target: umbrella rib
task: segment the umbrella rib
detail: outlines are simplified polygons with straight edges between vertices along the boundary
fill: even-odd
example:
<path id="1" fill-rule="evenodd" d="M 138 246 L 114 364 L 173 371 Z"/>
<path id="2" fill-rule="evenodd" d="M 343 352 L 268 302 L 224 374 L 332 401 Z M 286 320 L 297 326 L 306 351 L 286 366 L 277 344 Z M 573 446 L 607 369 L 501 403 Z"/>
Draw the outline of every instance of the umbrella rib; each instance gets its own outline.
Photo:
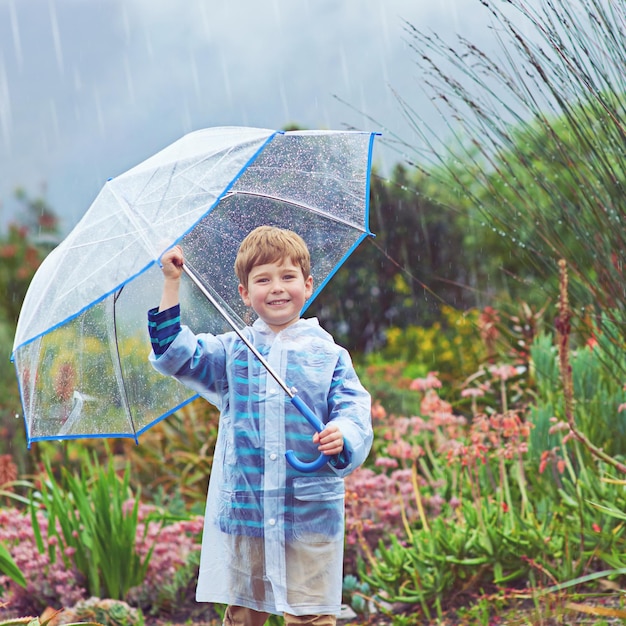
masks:
<path id="1" fill-rule="evenodd" d="M 135 228 L 135 233 L 144 245 L 144 250 L 153 255 L 153 259 L 157 257 L 157 252 L 154 247 L 154 244 L 146 234 L 146 232 L 153 233 L 152 224 L 141 214 L 133 212 L 130 205 L 127 200 L 120 195 L 111 184 L 109 190 L 112 196 L 117 200 L 119 208 Z"/>
<path id="2" fill-rule="evenodd" d="M 118 340 L 117 321 L 117 302 L 125 286 L 122 286 L 114 295 L 112 301 L 112 315 L 113 337 L 113 367 L 117 370 L 121 383 L 121 395 L 124 395 L 121 399 L 124 410 L 129 420 L 135 442 L 137 443 L 137 432 L 132 413 L 125 383 Z"/>
<path id="3" fill-rule="evenodd" d="M 343 219 L 311 206 L 277 196 L 272 195 L 265 193 L 235 190 L 227 193 L 224 197 L 226 198 L 230 196 L 240 195 L 264 198 L 281 202 L 297 207 L 327 218 L 332 221 L 345 225 L 365 233 L 367 232 L 365 228 L 350 221 Z"/>

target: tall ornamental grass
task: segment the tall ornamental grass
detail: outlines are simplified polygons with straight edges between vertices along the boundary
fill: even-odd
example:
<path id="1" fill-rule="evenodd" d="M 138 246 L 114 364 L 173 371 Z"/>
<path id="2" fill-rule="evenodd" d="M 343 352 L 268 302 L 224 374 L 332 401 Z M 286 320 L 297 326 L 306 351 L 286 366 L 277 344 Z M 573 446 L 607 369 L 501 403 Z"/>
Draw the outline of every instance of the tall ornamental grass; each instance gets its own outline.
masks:
<path id="1" fill-rule="evenodd" d="M 403 102 L 407 118 L 418 138 L 426 144 L 427 166 L 422 151 L 420 165 L 446 185 L 439 187 L 441 201 L 464 207 L 472 217 L 496 273 L 513 274 L 516 280 L 507 283 L 526 300 L 544 301 L 558 290 L 558 261 L 565 260 L 570 274 L 570 295 L 574 317 L 581 319 L 601 313 L 624 328 L 626 309 L 625 275 L 626 235 L 623 224 L 626 213 L 626 152 L 626 113 L 623 102 L 626 91 L 626 3 L 601 0 L 540 0 L 536 2 L 475 0 L 476 8 L 490 15 L 496 50 L 487 52 L 483 42 L 474 42 L 462 37 L 451 43 L 409 24 L 405 25 L 422 81 L 447 124 L 451 140 L 444 146 L 407 101 Z"/>

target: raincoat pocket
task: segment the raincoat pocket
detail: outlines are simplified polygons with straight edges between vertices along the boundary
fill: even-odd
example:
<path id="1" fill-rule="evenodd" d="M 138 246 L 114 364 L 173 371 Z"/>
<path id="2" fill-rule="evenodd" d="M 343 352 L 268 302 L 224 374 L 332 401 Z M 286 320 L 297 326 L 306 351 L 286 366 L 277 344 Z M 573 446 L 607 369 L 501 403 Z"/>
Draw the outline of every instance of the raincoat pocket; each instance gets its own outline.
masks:
<path id="1" fill-rule="evenodd" d="M 344 526 L 344 504 L 345 488 L 343 479 L 335 476 L 328 477 L 304 477 L 294 479 L 294 527 L 293 532 L 296 540 L 306 543 L 324 543 L 332 541 L 343 540 Z"/>
<path id="2" fill-rule="evenodd" d="M 218 525 L 222 532 L 233 535 L 262 536 L 263 532 L 262 519 L 263 521 L 262 502 L 254 493 L 236 492 L 223 489 L 220 493 L 218 516 Z"/>

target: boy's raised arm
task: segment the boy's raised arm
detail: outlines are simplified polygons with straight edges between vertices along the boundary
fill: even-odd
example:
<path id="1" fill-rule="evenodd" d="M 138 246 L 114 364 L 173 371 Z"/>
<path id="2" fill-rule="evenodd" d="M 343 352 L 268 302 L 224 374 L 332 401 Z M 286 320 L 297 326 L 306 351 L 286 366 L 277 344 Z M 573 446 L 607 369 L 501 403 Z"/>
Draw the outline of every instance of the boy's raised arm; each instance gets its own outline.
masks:
<path id="1" fill-rule="evenodd" d="M 161 258 L 162 269 L 164 277 L 164 282 L 161 300 L 159 306 L 159 311 L 161 312 L 179 304 L 179 298 L 180 282 L 184 258 L 182 250 L 178 245 L 163 254 Z"/>

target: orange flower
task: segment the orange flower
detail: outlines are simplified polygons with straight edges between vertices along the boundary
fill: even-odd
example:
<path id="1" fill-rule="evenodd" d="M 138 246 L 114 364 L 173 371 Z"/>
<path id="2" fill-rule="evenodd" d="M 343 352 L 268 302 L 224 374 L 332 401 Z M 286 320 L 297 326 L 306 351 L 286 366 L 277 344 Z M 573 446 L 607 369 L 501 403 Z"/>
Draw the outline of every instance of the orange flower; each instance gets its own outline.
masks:
<path id="1" fill-rule="evenodd" d="M 0 486 L 4 486 L 17 480 L 18 474 L 18 469 L 10 454 L 0 455 Z M 8 487 L 4 488 L 8 490 Z"/>
<path id="2" fill-rule="evenodd" d="M 372 419 L 377 420 L 381 420 L 386 419 L 387 415 L 386 411 L 377 399 L 373 404 L 371 409 L 371 413 Z"/>
<path id="3" fill-rule="evenodd" d="M 17 252 L 17 246 L 14 244 L 6 244 L 0 248 L 0 258 L 11 258 L 15 256 Z"/>
<path id="4" fill-rule="evenodd" d="M 71 363 L 63 363 L 60 367 L 54 382 L 54 389 L 57 396 L 62 402 L 71 399 L 75 386 L 76 371 Z"/>

